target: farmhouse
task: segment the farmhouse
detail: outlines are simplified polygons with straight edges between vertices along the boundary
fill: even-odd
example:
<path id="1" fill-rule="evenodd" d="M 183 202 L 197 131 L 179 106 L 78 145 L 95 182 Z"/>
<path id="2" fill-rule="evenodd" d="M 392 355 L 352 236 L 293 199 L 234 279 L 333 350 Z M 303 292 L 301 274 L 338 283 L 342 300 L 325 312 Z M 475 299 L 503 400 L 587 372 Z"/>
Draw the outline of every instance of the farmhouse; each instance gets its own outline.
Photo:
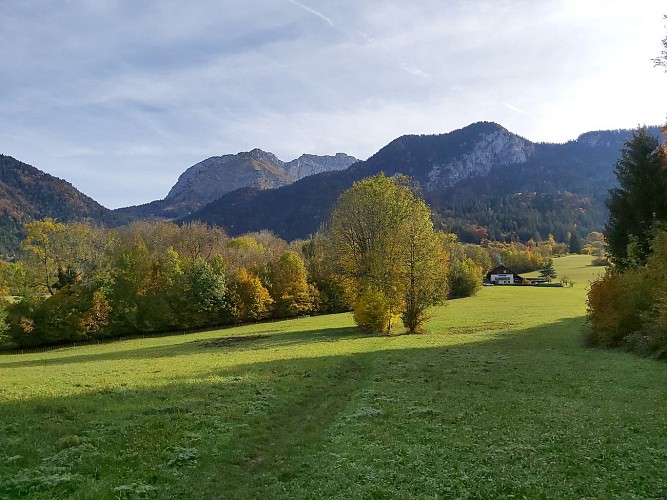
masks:
<path id="1" fill-rule="evenodd" d="M 500 265 L 488 272 L 485 279 L 485 283 L 501 285 L 510 285 L 523 284 L 527 283 L 527 280 L 510 269 L 503 265 Z"/>

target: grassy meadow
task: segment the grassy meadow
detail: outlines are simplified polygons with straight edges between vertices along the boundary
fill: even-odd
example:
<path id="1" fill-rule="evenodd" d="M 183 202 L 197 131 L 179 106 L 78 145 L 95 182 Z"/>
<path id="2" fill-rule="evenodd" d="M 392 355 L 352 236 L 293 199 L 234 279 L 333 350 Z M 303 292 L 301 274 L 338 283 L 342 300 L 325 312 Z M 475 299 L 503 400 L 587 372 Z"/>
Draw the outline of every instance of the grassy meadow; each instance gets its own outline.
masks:
<path id="1" fill-rule="evenodd" d="M 577 283 L 573 288 L 485 287 L 474 297 L 454 301 L 433 310 L 424 335 L 371 336 L 356 330 L 350 313 L 267 323 L 179 336 L 133 340 L 33 354 L 0 356 L 0 498 L 360 498 L 667 498 L 667 364 L 615 352 L 584 348 L 581 341 L 587 284 L 601 268 L 589 267 L 590 257 L 574 256 L 555 260 L 556 270 Z"/>

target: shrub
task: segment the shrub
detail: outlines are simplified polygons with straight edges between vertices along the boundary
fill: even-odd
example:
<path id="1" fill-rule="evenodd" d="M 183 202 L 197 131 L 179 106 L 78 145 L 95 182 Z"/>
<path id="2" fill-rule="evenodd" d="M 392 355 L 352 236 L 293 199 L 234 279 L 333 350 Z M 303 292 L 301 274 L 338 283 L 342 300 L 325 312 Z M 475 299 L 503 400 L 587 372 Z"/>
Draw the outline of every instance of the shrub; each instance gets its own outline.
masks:
<path id="1" fill-rule="evenodd" d="M 459 298 L 471 296 L 475 294 L 480 289 L 483 278 L 482 268 L 469 258 L 464 258 L 463 260 L 452 262 L 450 267 L 449 282 L 449 298 Z"/>
<path id="2" fill-rule="evenodd" d="M 588 297 L 588 326 L 586 334 L 586 340 L 589 345 L 601 347 L 620 347 L 624 345 L 628 336 L 642 330 L 645 316 L 652 307 L 651 292 L 651 281 L 644 270 L 633 270 L 622 274 L 612 271 L 607 272 L 605 276 L 592 284 Z"/>
<path id="3" fill-rule="evenodd" d="M 363 329 L 375 333 L 380 333 L 385 331 L 389 331 L 398 319 L 398 315 L 392 313 L 389 300 L 380 292 L 371 288 L 366 288 L 360 295 L 354 305 L 354 312 L 353 316 L 356 323 Z"/>

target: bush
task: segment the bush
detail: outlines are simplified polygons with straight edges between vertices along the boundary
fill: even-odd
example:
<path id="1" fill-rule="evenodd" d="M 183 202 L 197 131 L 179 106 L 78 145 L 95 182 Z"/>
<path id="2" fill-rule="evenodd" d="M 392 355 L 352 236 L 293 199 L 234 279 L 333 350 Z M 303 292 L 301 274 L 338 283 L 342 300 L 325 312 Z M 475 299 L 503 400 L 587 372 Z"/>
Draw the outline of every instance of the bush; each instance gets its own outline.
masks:
<path id="1" fill-rule="evenodd" d="M 375 333 L 388 332 L 398 319 L 398 315 L 391 313 L 389 301 L 381 292 L 367 287 L 360 295 L 354 305 L 354 310 L 353 317 L 358 326 L 365 330 Z"/>
<path id="2" fill-rule="evenodd" d="M 622 347 L 626 342 L 629 335 L 642 331 L 646 318 L 653 306 L 652 295 L 652 282 L 645 269 L 638 269 L 621 273 L 610 271 L 601 279 L 593 283 L 588 297 L 588 310 L 589 330 L 587 336 L 589 345 L 604 347 Z"/>
<path id="3" fill-rule="evenodd" d="M 482 268 L 468 258 L 464 258 L 463 260 L 452 263 L 450 268 L 449 281 L 449 298 L 461 298 L 471 296 L 475 294 L 480 289 L 483 278 Z"/>
<path id="4" fill-rule="evenodd" d="M 592 259 L 591 264 L 594 266 L 609 266 L 610 262 L 607 256 L 599 256 Z"/>
<path id="5" fill-rule="evenodd" d="M 603 347 L 623 347 L 638 354 L 660 358 L 667 358 L 667 267 L 667 232 L 659 230 L 652 244 L 652 252 L 646 265 L 626 268 L 623 272 L 610 268 L 604 276 L 592 284 L 588 297 L 588 324 L 585 335 L 585 340 L 589 345 Z"/>

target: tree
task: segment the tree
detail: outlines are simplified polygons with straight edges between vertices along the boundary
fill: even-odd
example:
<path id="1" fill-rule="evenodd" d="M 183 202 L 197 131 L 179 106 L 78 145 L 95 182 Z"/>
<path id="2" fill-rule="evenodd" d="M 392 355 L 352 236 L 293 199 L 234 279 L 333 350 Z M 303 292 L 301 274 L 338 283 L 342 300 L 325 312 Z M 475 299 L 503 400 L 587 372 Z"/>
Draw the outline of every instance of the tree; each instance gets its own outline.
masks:
<path id="1" fill-rule="evenodd" d="M 7 310 L 4 297 L 0 296 L 0 345 L 6 342 L 10 337 L 6 335 L 9 330 L 9 325 L 7 322 L 8 313 Z"/>
<path id="2" fill-rule="evenodd" d="M 36 270 L 37 274 L 36 282 L 37 286 L 42 287 L 47 290 L 50 295 L 54 295 L 55 291 L 52 286 L 59 266 L 61 257 L 57 243 L 58 239 L 57 237 L 65 231 L 65 225 L 50 218 L 45 218 L 44 220 L 32 222 L 25 225 L 26 235 L 23 244 L 23 248 L 26 252 L 33 263 L 32 268 Z"/>
<path id="3" fill-rule="evenodd" d="M 450 263 L 449 282 L 449 299 L 468 297 L 474 295 L 481 287 L 484 275 L 481 267 L 472 260 L 467 257 L 461 260 L 457 260 Z"/>
<path id="4" fill-rule="evenodd" d="M 245 268 L 241 268 L 238 272 L 232 284 L 234 299 L 236 306 L 236 319 L 240 321 L 259 320 L 268 317 L 270 314 L 273 301 L 268 291 L 259 278 L 249 272 Z"/>
<path id="5" fill-rule="evenodd" d="M 661 54 L 657 57 L 653 59 L 655 66 L 663 67 L 667 72 L 667 36 L 662 41 L 662 50 Z M 667 15 L 663 17 L 667 20 Z"/>
<path id="6" fill-rule="evenodd" d="M 553 261 L 550 257 L 546 262 L 543 268 L 540 270 L 539 275 L 542 278 L 546 279 L 550 282 L 558 276 L 554 268 Z"/>
<path id="7" fill-rule="evenodd" d="M 156 257 L 152 262 L 150 270 L 144 269 L 139 271 L 149 273 L 148 279 L 144 283 L 142 293 L 137 299 L 138 316 L 137 323 L 140 329 L 147 331 L 166 331 L 181 328 L 190 328 L 188 314 L 189 310 L 188 306 L 192 303 L 191 297 L 186 297 L 187 287 L 182 258 L 171 246 L 162 254 Z"/>
<path id="8" fill-rule="evenodd" d="M 303 244 L 301 249 L 304 256 L 309 277 L 316 290 L 316 302 L 313 307 L 322 313 L 335 313 L 347 311 L 351 308 L 347 301 L 344 284 L 341 278 L 335 271 L 335 266 L 331 257 L 333 253 L 330 248 L 329 241 L 322 232 L 318 232 Z"/>
<path id="9" fill-rule="evenodd" d="M 582 243 L 581 239 L 574 229 L 570 234 L 569 253 L 574 254 L 578 254 L 582 253 Z"/>
<path id="10" fill-rule="evenodd" d="M 414 209 L 414 215 L 407 222 L 404 231 L 405 257 L 404 261 L 405 269 L 405 282 L 404 301 L 401 316 L 403 323 L 410 333 L 416 333 L 427 319 L 425 312 L 427 308 L 443 301 L 447 296 L 447 258 L 440 240 L 434 232 L 428 207 L 418 200 Z"/>
<path id="11" fill-rule="evenodd" d="M 616 165 L 615 171 L 619 184 L 618 188 L 611 189 L 607 205 L 610 214 L 605 229 L 605 233 L 612 262 L 621 270 L 631 267 L 645 264 L 651 252 L 651 246 L 657 223 L 667 221 L 667 159 L 658 139 L 650 135 L 645 127 L 640 127 L 626 144 Z"/>
<path id="12" fill-rule="evenodd" d="M 270 265 L 270 290 L 274 303 L 274 314 L 278 317 L 290 317 L 310 312 L 312 308 L 312 299 L 307 278 L 307 272 L 303 260 L 296 251 L 288 250 L 283 253 L 277 261 Z"/>
<path id="13" fill-rule="evenodd" d="M 355 309 L 355 320 L 362 316 L 387 319 L 382 328 L 377 321 L 369 321 L 367 326 L 374 331 L 390 331 L 393 318 L 401 312 L 410 332 L 414 332 L 424 320 L 423 311 L 430 305 L 437 303 L 446 287 L 444 279 L 442 254 L 430 218 L 430 209 L 414 192 L 408 178 L 403 176 L 390 178 L 381 174 L 357 182 L 347 191 L 341 195 L 333 210 L 328 230 L 334 261 L 345 284 L 350 303 L 364 309 L 365 313 L 360 316 Z M 384 311 L 369 311 L 371 305 Z"/>
<path id="14" fill-rule="evenodd" d="M 227 288 L 224 276 L 215 272 L 210 264 L 201 257 L 196 257 L 185 266 L 184 273 L 184 289 L 182 293 L 185 298 L 184 310 L 188 328 L 198 328 L 209 325 L 217 325 L 226 323 L 232 320 L 227 298 Z"/>

